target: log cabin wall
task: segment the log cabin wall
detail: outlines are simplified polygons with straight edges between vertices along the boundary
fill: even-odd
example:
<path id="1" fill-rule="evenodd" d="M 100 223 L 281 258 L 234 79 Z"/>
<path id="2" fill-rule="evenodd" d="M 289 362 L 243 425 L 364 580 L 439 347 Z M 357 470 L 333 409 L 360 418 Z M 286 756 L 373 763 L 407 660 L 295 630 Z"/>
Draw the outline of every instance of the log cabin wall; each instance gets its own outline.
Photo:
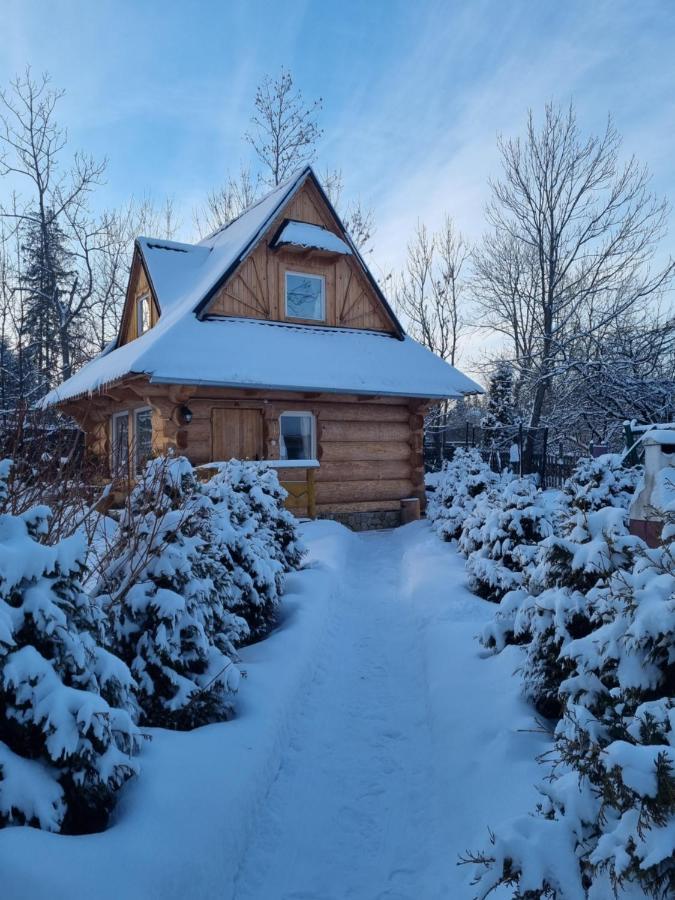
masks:
<path id="1" fill-rule="evenodd" d="M 149 405 L 153 411 L 153 451 L 159 454 L 173 449 L 189 458 L 193 465 L 202 465 L 229 455 L 213 429 L 221 419 L 216 410 L 245 410 L 260 413 L 261 457 L 270 460 L 279 459 L 279 418 L 282 412 L 310 412 L 314 416 L 319 467 L 313 472 L 316 482 L 316 512 L 319 517 L 342 519 L 354 525 L 360 516 L 389 513 L 393 525 L 403 498 L 417 497 L 424 508 L 423 429 L 425 401 L 416 399 L 378 398 L 320 394 L 314 395 L 246 390 L 150 385 L 141 382 L 108 389 L 107 395 L 72 404 L 68 410 L 88 432 L 87 447 L 109 459 L 110 451 L 109 417 L 115 412 Z M 181 422 L 179 411 L 186 404 L 193 415 L 189 425 Z M 297 477 L 291 469 L 279 473 L 282 481 L 293 482 Z M 306 515 L 308 510 L 295 507 L 297 514 Z"/>
<path id="2" fill-rule="evenodd" d="M 302 395 L 260 393 L 256 396 L 242 397 L 227 391 L 219 398 L 195 395 L 188 402 L 194 418 L 184 430 L 184 445 L 181 449 L 196 466 L 217 459 L 218 442 L 213 433 L 215 409 L 237 408 L 247 410 L 259 410 L 262 420 L 263 445 L 261 458 L 279 459 L 279 417 L 284 412 L 310 412 L 314 415 L 319 466 L 315 473 L 317 514 L 321 517 L 380 511 L 399 511 L 401 498 L 416 496 L 424 506 L 423 433 L 423 402 L 415 400 L 384 399 L 374 400 L 342 396 L 312 400 Z M 293 480 L 291 472 L 283 474 L 286 480 Z"/>
<path id="3" fill-rule="evenodd" d="M 269 246 L 284 219 L 292 219 L 322 226 L 339 235 L 339 229 L 320 199 L 313 185 L 307 182 L 270 228 L 262 241 L 232 276 L 216 293 L 208 308 L 208 315 L 248 317 L 275 321 L 304 322 L 300 319 L 285 317 L 285 275 L 287 271 L 323 275 L 325 280 L 326 321 L 319 323 L 313 320 L 312 325 L 322 324 L 331 327 L 358 328 L 395 333 L 395 328 L 359 265 L 352 256 L 325 253 L 320 251 L 284 248 L 274 249 Z"/>

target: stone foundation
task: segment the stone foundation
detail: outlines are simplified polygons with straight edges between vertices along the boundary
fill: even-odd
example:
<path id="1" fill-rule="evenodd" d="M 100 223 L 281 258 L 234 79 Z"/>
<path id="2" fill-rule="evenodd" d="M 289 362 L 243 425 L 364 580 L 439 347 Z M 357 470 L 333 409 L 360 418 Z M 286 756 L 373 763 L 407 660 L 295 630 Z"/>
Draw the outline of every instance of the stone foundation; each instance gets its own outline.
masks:
<path id="1" fill-rule="evenodd" d="M 376 530 L 386 529 L 398 527 L 401 523 L 401 513 L 397 510 L 387 510 L 383 511 L 360 512 L 346 513 L 338 513 L 327 515 L 322 515 L 321 518 L 327 518 L 338 522 L 355 531 Z"/>

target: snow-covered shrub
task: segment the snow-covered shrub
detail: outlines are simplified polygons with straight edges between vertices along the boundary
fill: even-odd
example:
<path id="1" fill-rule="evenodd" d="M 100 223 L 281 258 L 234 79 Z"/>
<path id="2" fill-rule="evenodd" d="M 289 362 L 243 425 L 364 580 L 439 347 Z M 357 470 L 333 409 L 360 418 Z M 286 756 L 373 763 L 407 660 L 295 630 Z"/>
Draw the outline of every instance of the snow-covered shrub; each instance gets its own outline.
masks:
<path id="1" fill-rule="evenodd" d="M 521 818 L 496 831 L 491 851 L 471 857 L 479 866 L 477 881 L 483 898 L 500 882 L 515 886 L 514 897 L 584 897 L 590 883 L 606 877 L 609 889 L 635 882 L 646 895 L 665 898 L 675 895 L 675 544 L 653 551 L 641 548 L 632 567 L 615 571 L 604 585 L 592 589 L 590 599 L 600 623 L 591 634 L 571 641 L 561 652 L 570 662 L 570 673 L 560 687 L 566 704 L 554 738 L 558 762 L 542 788 L 542 803 L 537 816 Z"/>
<path id="2" fill-rule="evenodd" d="M 151 460 L 133 490 L 121 516 L 115 540 L 101 574 L 97 594 L 110 619 L 112 649 L 128 663 L 137 682 L 143 724 L 187 728 L 228 717 L 240 674 L 232 659 L 233 646 L 249 633 L 245 622 L 227 608 L 233 584 L 225 561 L 213 504 L 200 485 L 189 462 L 182 457 Z"/>
<path id="3" fill-rule="evenodd" d="M 275 472 L 268 467 L 234 461 L 220 466 L 215 476 L 202 485 L 186 458 L 166 458 L 149 461 L 122 514 L 114 545 L 108 549 L 97 592 L 112 623 L 112 648 L 128 662 L 137 681 L 143 723 L 186 728 L 228 717 L 240 675 L 234 661 L 237 647 L 265 633 L 273 625 L 286 573 L 300 564 L 303 552 L 297 537 L 295 518 L 283 507 L 284 494 Z"/>
<path id="4" fill-rule="evenodd" d="M 96 644 L 87 629 L 95 620 L 95 614 L 81 588 L 85 542 L 78 534 L 49 546 L 39 540 L 48 530 L 49 508 L 40 505 L 17 516 L 5 511 L 10 462 L 0 462 L 0 825 L 27 824 L 53 831 L 77 832 L 99 830 L 104 827 L 119 788 L 138 770 L 133 757 L 142 739 L 127 710 L 111 705 L 116 700 L 130 706 L 133 684 L 128 668 Z"/>
<path id="5" fill-rule="evenodd" d="M 563 487 L 563 493 L 574 509 L 585 511 L 595 510 L 608 506 L 616 506 L 622 508 L 628 508 L 642 471 L 641 467 L 624 467 L 620 454 L 605 454 L 596 458 L 583 458 L 579 460 L 572 475 L 567 479 Z"/>
<path id="6" fill-rule="evenodd" d="M 564 536 L 553 536 L 542 542 L 539 563 L 530 576 L 528 586 L 530 593 L 522 600 L 514 630 L 517 636 L 530 636 L 523 669 L 524 692 L 543 716 L 560 717 L 562 709 L 558 691 L 570 670 L 570 662 L 562 651 L 572 641 L 588 635 L 602 623 L 600 612 L 595 606 L 593 589 L 605 584 L 614 571 L 630 566 L 641 541 L 629 534 L 627 510 L 616 507 L 606 507 L 588 512 L 573 508 L 560 527 Z"/>
<path id="7" fill-rule="evenodd" d="M 538 543 L 553 533 L 557 510 L 547 494 L 539 490 L 533 478 L 525 477 L 511 480 L 506 483 L 498 503 L 490 509 L 475 541 L 479 547 L 468 556 L 467 567 L 470 587 L 483 598 L 496 602 L 500 601 L 507 592 L 522 586 L 528 569 L 534 562 Z"/>
<path id="8" fill-rule="evenodd" d="M 472 553 L 481 548 L 484 539 L 483 528 L 487 520 L 495 508 L 500 507 L 503 503 L 503 498 L 506 487 L 515 477 L 509 471 L 504 471 L 481 493 L 476 496 L 473 504 L 466 514 L 457 543 L 457 548 L 462 555 L 467 557 Z"/>
<path id="9" fill-rule="evenodd" d="M 484 630 L 483 643 L 498 650 L 508 643 L 528 643 L 526 659 L 522 667 L 525 693 L 542 715 L 553 718 L 561 716 L 561 705 L 557 690 L 569 671 L 569 663 L 560 652 L 570 641 L 588 634 L 600 623 L 588 592 L 597 585 L 602 585 L 616 569 L 629 566 L 640 541 L 629 534 L 627 510 L 638 475 L 634 472 L 621 469 L 619 456 L 607 455 L 597 460 L 582 460 L 563 489 L 555 533 L 541 541 L 536 560 L 521 588 L 505 597 L 493 620 Z"/>
<path id="10" fill-rule="evenodd" d="M 219 474 L 207 484 L 213 488 L 224 480 L 229 484 L 234 492 L 244 496 L 257 523 L 257 530 L 268 540 L 273 557 L 279 560 L 286 572 L 297 569 L 301 563 L 305 550 L 298 538 L 297 529 L 297 519 L 283 506 L 287 494 L 279 482 L 277 473 L 275 469 L 263 463 L 232 460 L 219 466 Z"/>
<path id="11" fill-rule="evenodd" d="M 466 450 L 460 448 L 456 450 L 452 460 L 446 464 L 438 480 L 436 490 L 430 495 L 427 514 L 434 528 L 443 539 L 448 541 L 459 537 L 467 517 L 475 507 L 477 498 L 497 482 L 498 477 L 483 460 L 479 451 L 473 448 Z"/>
<path id="12" fill-rule="evenodd" d="M 228 602 L 228 608 L 247 621 L 250 639 L 255 639 L 265 634 L 274 623 L 285 574 L 299 567 L 305 551 L 298 537 L 296 520 L 283 504 L 286 494 L 280 484 L 275 470 L 259 463 L 232 461 L 219 465 L 217 474 L 208 481 L 204 488 L 216 511 L 213 541 L 219 546 L 221 557 L 231 575 L 233 586 Z"/>

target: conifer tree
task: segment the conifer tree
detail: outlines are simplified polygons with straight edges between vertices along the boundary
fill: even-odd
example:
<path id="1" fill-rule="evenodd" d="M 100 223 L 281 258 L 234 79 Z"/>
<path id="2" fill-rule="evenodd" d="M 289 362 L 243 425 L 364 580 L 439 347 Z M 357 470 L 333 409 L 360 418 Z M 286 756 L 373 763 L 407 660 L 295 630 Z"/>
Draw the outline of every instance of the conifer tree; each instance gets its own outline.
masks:
<path id="1" fill-rule="evenodd" d="M 39 216 L 28 216 L 23 226 L 22 255 L 22 287 L 25 293 L 25 320 L 24 324 L 27 340 L 27 355 L 38 377 L 40 393 L 48 391 L 60 378 L 62 363 L 59 357 L 59 311 L 62 305 L 61 296 L 68 289 L 67 282 L 71 274 L 65 236 L 53 213 L 48 209 L 41 221 Z"/>
<path id="2" fill-rule="evenodd" d="M 223 558 L 222 548 L 214 539 L 214 507 L 201 488 L 188 461 L 183 458 L 151 459 L 132 493 L 121 519 L 118 539 L 110 552 L 110 559 L 99 586 L 100 599 L 110 617 L 112 630 L 111 648 L 127 662 L 137 682 L 142 724 L 186 729 L 229 717 L 233 696 L 239 681 L 239 672 L 232 659 L 235 643 L 240 643 L 249 632 L 246 623 L 226 608 L 232 593 L 232 579 Z"/>
<path id="3" fill-rule="evenodd" d="M 481 422 L 483 428 L 500 428 L 514 423 L 514 390 L 513 369 L 507 360 L 498 360 L 489 379 L 485 400 L 485 413 Z"/>
<path id="4" fill-rule="evenodd" d="M 85 546 L 79 534 L 51 546 L 41 543 L 50 510 L 40 506 L 18 516 L 5 511 L 10 462 L 0 462 L 0 825 L 28 824 L 52 831 L 79 832 L 103 829 L 119 788 L 139 769 L 133 758 L 141 738 L 127 710 L 110 704 L 106 697 L 129 703 L 134 684 L 127 668 L 95 643 L 86 627 L 94 622 L 89 602 L 81 587 Z"/>

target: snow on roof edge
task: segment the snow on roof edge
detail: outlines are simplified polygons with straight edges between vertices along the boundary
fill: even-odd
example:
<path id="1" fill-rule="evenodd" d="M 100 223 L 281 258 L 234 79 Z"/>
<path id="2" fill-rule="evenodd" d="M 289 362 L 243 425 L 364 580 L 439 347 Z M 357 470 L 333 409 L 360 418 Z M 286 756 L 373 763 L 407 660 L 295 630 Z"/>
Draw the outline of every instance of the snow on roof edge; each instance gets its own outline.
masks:
<path id="1" fill-rule="evenodd" d="M 419 396 L 408 391 L 398 391 L 386 389 L 380 389 L 371 391 L 353 388 L 327 387 L 307 385 L 274 385 L 250 382 L 229 382 L 204 379 L 174 378 L 168 378 L 149 376 L 150 383 L 159 384 L 193 385 L 205 387 L 216 387 L 295 392 L 303 392 L 337 394 L 350 394 L 373 397 L 382 396 L 407 398 Z M 419 395 L 425 399 L 455 399 L 485 392 L 478 385 L 476 391 L 458 391 L 454 394 L 425 392 Z"/>
<path id="2" fill-rule="evenodd" d="M 272 246 L 277 247 L 285 245 L 290 245 L 344 254 L 353 255 L 351 249 L 344 240 L 327 228 L 309 223 L 289 219 L 282 227 L 272 242 Z"/>

